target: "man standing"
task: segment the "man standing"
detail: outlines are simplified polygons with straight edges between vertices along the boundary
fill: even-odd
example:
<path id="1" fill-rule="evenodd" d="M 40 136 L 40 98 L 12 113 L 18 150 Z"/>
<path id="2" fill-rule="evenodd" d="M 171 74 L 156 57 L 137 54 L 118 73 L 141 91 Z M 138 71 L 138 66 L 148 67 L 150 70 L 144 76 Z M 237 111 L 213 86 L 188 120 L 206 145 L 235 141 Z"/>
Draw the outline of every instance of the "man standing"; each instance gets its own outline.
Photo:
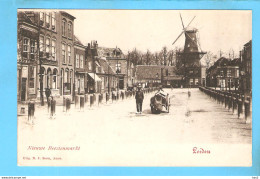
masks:
<path id="1" fill-rule="evenodd" d="M 51 90 L 48 88 L 45 89 L 45 93 L 47 100 L 48 105 L 49 103 L 49 98 L 51 94 Z"/>
<path id="2" fill-rule="evenodd" d="M 136 114 L 141 114 L 142 112 L 142 105 L 144 97 L 144 94 L 142 90 L 141 92 L 141 84 L 139 84 L 137 88 L 136 95 L 135 96 L 136 102 L 136 106 L 137 110 Z"/>

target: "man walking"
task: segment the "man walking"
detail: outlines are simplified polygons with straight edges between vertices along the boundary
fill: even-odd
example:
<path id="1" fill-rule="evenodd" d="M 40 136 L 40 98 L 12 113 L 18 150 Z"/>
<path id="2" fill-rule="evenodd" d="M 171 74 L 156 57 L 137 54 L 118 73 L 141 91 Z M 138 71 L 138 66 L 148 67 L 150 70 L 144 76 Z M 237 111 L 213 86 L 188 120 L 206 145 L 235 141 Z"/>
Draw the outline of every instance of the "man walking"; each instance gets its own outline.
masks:
<path id="1" fill-rule="evenodd" d="M 135 96 L 136 102 L 136 106 L 137 110 L 136 114 L 141 114 L 142 112 L 142 105 L 144 97 L 144 94 L 142 90 L 141 92 L 141 84 L 139 84 L 137 88 L 136 95 Z"/>

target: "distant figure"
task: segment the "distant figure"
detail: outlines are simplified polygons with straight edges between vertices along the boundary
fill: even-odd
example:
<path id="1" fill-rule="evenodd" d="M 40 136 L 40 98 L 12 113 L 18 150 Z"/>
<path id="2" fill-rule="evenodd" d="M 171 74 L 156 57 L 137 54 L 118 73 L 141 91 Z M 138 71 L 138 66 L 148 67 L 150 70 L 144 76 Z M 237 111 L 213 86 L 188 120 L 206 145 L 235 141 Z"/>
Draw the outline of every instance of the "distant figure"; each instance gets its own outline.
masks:
<path id="1" fill-rule="evenodd" d="M 136 114 L 141 114 L 142 112 L 142 105 L 144 97 L 144 94 L 142 90 L 141 92 L 141 84 L 139 84 L 137 88 L 136 95 L 135 93 L 136 105 L 137 110 Z"/>
<path id="2" fill-rule="evenodd" d="M 45 90 L 45 94 L 47 99 L 47 103 L 49 104 L 49 97 L 51 96 L 51 92 L 50 88 L 46 88 Z"/>
<path id="3" fill-rule="evenodd" d="M 188 92 L 188 97 L 192 96 L 191 95 L 191 92 L 189 90 Z"/>
<path id="4" fill-rule="evenodd" d="M 34 117 L 35 107 L 35 103 L 30 100 L 29 99 L 28 108 L 28 121 L 29 123 L 31 119 L 32 123 L 33 125 L 34 123 L 33 119 Z"/>
<path id="5" fill-rule="evenodd" d="M 47 98 L 47 102 L 48 108 L 47 106 L 48 110 L 48 114 L 50 111 L 51 105 L 51 101 L 52 97 L 51 96 Z"/>
<path id="6" fill-rule="evenodd" d="M 55 114 L 56 101 L 55 100 L 52 95 L 50 98 L 50 103 L 51 113 L 50 114 L 52 118 Z"/>

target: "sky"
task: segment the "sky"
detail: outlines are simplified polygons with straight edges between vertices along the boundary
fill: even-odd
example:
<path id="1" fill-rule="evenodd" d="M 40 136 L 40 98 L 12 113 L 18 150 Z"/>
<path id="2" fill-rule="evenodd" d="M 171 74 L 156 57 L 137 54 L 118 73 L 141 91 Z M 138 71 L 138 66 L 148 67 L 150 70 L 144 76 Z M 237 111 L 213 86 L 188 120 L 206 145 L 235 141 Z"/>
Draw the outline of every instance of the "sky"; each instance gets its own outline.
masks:
<path id="1" fill-rule="evenodd" d="M 252 16 L 251 11 L 241 10 L 164 10 L 67 10 L 65 11 L 76 17 L 74 24 L 74 33 L 82 42 L 86 46 L 92 40 L 97 40 L 99 46 L 106 47 L 118 47 L 125 53 L 135 48 L 141 51 L 145 52 L 149 49 L 151 52 L 160 51 L 164 45 L 170 50 L 176 47 L 184 47 L 185 38 L 183 34 L 173 46 L 173 42 L 182 31 L 183 29 L 180 18 L 180 13 L 181 13 L 185 28 L 194 16 L 197 16 L 195 18 L 189 27 L 197 28 L 199 32 L 199 40 L 203 51 L 210 51 L 218 55 L 220 50 L 227 54 L 232 48 L 237 56 L 238 55 L 244 44 L 252 39 Z"/>

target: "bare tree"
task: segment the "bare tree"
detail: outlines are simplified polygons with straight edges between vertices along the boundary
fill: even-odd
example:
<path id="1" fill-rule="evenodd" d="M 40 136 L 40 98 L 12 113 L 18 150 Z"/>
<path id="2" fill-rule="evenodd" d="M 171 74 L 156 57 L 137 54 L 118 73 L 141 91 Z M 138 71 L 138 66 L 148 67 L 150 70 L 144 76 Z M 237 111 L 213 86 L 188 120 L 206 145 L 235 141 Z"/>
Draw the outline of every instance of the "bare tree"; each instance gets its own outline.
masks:
<path id="1" fill-rule="evenodd" d="M 229 51 L 229 59 L 233 60 L 235 57 L 234 50 L 231 48 Z"/>
<path id="2" fill-rule="evenodd" d="M 156 51 L 154 55 L 155 59 L 155 65 L 159 65 L 160 64 L 159 61 L 160 63 L 159 59 L 159 55 Z"/>
<path id="3" fill-rule="evenodd" d="M 161 50 L 163 57 L 163 65 L 166 65 L 167 63 L 166 59 L 167 61 L 167 48 L 165 45 L 162 49 L 162 52 Z"/>
<path id="4" fill-rule="evenodd" d="M 145 58 L 146 64 L 146 65 L 150 65 L 151 63 L 151 53 L 147 48 L 147 51 L 145 56 L 146 60 Z"/>
<path id="5" fill-rule="evenodd" d="M 205 54 L 204 58 L 205 56 L 204 61 L 205 63 L 207 68 L 208 68 L 214 64 L 217 60 L 218 56 L 217 58 L 217 55 L 214 55 L 211 51 L 209 51 Z"/>

